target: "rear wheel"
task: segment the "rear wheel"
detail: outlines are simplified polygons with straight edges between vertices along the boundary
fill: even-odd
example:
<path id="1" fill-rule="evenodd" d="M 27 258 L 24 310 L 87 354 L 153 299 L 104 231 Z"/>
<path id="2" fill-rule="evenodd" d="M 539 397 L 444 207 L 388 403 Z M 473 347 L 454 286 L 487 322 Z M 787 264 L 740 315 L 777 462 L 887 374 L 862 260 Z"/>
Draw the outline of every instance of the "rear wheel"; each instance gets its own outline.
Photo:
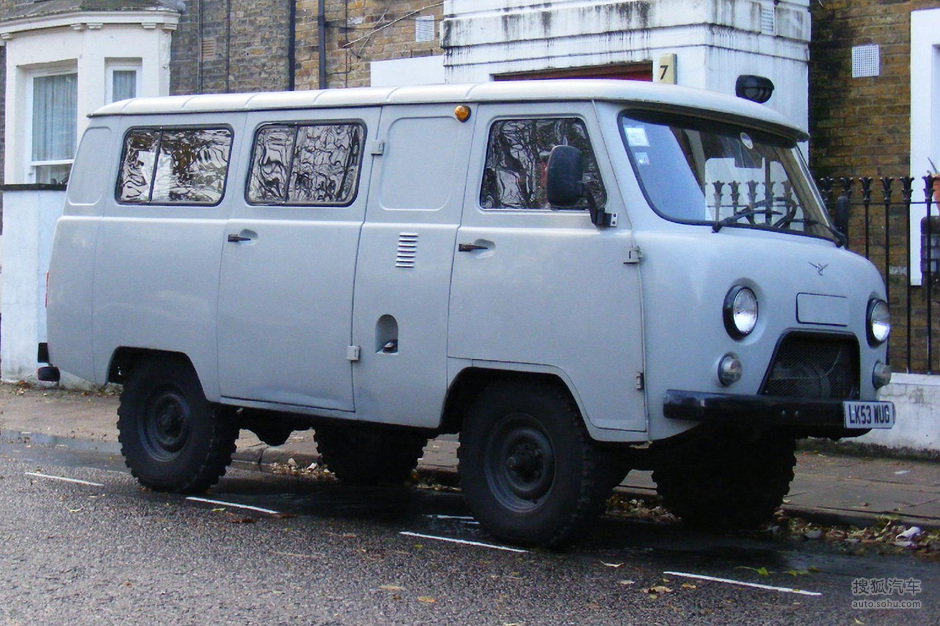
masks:
<path id="1" fill-rule="evenodd" d="M 364 428 L 335 425 L 326 425 L 315 428 L 314 436 L 323 462 L 342 482 L 365 485 L 386 484 L 400 484 L 409 479 L 427 443 L 427 437 L 405 432 L 368 430 Z"/>
<path id="2" fill-rule="evenodd" d="M 488 532 L 504 540 L 525 545 L 557 546 L 569 542 L 597 515 L 610 492 L 612 471 L 607 453 L 596 446 L 587 433 L 576 405 L 564 390 L 551 384 L 523 384 L 500 382 L 488 386 L 472 404 L 460 435 L 459 464 L 461 484 L 467 502 L 474 515 Z"/>
<path id="3" fill-rule="evenodd" d="M 791 438 L 775 436 L 771 433 L 725 428 L 692 433 L 665 454 L 652 475 L 666 507 L 678 515 L 690 526 L 713 529 L 753 528 L 770 521 L 789 490 L 793 477 L 795 441 Z"/>
<path id="4" fill-rule="evenodd" d="M 207 401 L 194 371 L 188 364 L 171 360 L 154 360 L 139 364 L 131 372 L 122 392 L 118 416 L 119 440 L 126 463 L 140 483 L 155 490 L 181 492 L 196 492 L 204 490 L 217 482 L 231 461 L 239 429 L 224 417 L 221 408 Z"/>

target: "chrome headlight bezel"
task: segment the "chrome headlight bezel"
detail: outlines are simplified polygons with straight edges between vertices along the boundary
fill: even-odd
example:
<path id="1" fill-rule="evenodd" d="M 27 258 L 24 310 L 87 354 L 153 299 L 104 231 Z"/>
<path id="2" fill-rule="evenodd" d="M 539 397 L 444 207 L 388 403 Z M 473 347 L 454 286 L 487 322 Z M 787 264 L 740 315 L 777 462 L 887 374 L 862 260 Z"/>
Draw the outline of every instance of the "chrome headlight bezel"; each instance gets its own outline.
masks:
<path id="1" fill-rule="evenodd" d="M 738 340 L 742 339 L 751 334 L 756 327 L 759 319 L 759 305 L 757 297 L 752 289 L 743 285 L 736 285 L 730 289 L 724 300 L 723 309 L 723 317 L 726 330 L 731 337 Z"/>
<path id="2" fill-rule="evenodd" d="M 878 298 L 874 298 L 869 301 L 867 311 L 866 326 L 868 342 L 873 347 L 881 345 L 887 341 L 890 336 L 892 326 L 891 325 L 890 309 L 888 303 Z"/>

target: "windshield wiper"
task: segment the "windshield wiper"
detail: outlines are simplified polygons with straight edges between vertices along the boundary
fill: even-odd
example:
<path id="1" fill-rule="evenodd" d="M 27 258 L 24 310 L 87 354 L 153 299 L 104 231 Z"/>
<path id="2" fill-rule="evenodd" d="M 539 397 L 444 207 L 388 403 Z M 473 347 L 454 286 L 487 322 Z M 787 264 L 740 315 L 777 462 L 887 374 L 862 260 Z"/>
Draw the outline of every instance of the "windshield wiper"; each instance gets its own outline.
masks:
<path id="1" fill-rule="evenodd" d="M 786 225 L 794 223 L 802 223 L 808 226 L 821 226 L 827 230 L 836 238 L 837 247 L 843 247 L 847 246 L 847 239 L 845 235 L 830 225 L 812 218 L 794 218 L 786 221 Z"/>
<path id="2" fill-rule="evenodd" d="M 749 218 L 758 215 L 763 215 L 767 216 L 776 215 L 784 215 L 781 213 L 773 210 L 749 208 L 733 214 L 720 220 L 717 219 L 717 210 L 716 213 L 716 219 L 713 225 L 713 231 L 717 233 L 725 226 L 736 224 L 741 218 Z"/>

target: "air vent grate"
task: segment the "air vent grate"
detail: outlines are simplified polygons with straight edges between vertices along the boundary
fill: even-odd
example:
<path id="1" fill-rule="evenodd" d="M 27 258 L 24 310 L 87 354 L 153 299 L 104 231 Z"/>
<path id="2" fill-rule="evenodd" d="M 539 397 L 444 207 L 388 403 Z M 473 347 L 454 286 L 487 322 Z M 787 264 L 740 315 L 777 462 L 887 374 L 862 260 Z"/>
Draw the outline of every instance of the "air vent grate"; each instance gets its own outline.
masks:
<path id="1" fill-rule="evenodd" d="M 402 268 L 411 269 L 415 267 L 418 238 L 420 236 L 416 233 L 401 233 L 399 237 L 395 267 Z"/>
<path id="2" fill-rule="evenodd" d="M 772 6 L 762 6 L 760 12 L 760 25 L 762 34 L 772 35 L 776 35 L 776 19 L 775 8 Z"/>

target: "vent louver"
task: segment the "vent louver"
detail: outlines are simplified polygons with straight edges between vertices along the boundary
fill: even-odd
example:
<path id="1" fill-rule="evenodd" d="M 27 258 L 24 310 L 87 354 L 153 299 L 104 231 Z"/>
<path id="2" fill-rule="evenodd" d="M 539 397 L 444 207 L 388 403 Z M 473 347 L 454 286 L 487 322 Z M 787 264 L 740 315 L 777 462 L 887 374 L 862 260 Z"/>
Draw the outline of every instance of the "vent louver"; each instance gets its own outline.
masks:
<path id="1" fill-rule="evenodd" d="M 395 267 L 410 269 L 415 267 L 418 238 L 418 233 L 401 233 L 399 237 Z"/>

